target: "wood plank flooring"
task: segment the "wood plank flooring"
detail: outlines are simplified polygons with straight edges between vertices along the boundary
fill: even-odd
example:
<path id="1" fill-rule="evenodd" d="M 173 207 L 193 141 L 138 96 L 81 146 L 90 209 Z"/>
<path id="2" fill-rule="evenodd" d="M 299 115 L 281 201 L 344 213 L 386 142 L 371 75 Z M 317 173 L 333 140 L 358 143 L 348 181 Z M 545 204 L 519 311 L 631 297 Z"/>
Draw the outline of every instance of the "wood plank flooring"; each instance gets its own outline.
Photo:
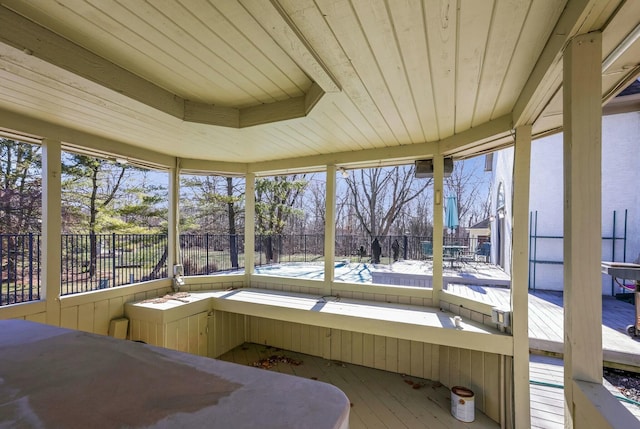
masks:
<path id="1" fill-rule="evenodd" d="M 634 305 L 616 299 L 610 296 L 602 296 L 603 320 L 602 331 L 603 351 L 605 361 L 637 368 L 640 372 L 640 337 L 633 338 L 626 334 L 626 327 L 635 321 L 635 309 Z M 529 328 L 530 348 L 535 351 L 562 353 L 564 332 L 563 299 L 562 292 L 537 290 L 529 292 Z M 510 290 L 506 288 L 449 284 L 448 292 L 493 305 L 509 306 Z"/>
<path id="2" fill-rule="evenodd" d="M 444 387 L 434 387 L 433 382 L 379 370 L 324 359 L 287 351 L 282 351 L 253 344 L 244 344 L 219 358 L 247 365 L 275 354 L 282 354 L 304 362 L 300 365 L 279 364 L 270 370 L 316 379 L 336 385 L 345 392 L 353 404 L 350 417 L 350 428 L 432 428 L 499 427 L 476 410 L 476 422 L 469 424 L 462 423 L 450 415 L 449 390 Z M 546 356 L 532 355 L 530 364 L 531 428 L 560 429 L 564 427 L 564 391 L 560 386 L 564 384 L 562 360 Z M 542 351 L 562 353 L 563 323 L 562 292 L 536 291 L 529 294 L 529 331 L 531 348 Z M 611 297 L 603 296 L 603 344 L 605 358 L 640 367 L 640 340 L 626 335 L 626 326 L 632 323 L 635 317 L 635 306 Z M 454 293 L 494 305 L 509 305 L 509 289 L 492 287 L 449 285 L 449 292 Z M 624 404 L 640 421 L 640 408 L 632 404 Z M 619 395 L 614 386 L 604 383 L 615 395 Z M 413 389 L 409 382 L 425 386 L 419 389 Z"/>
<path id="3" fill-rule="evenodd" d="M 530 368 L 531 420 L 531 427 L 543 429 L 564 429 L 564 391 L 562 387 L 564 383 L 563 364 L 561 359 L 545 356 L 530 355 Z M 639 421 L 640 427 L 640 407 L 626 402 L 621 402 Z M 607 381 L 603 380 L 605 387 L 616 396 L 621 396 L 619 391 Z"/>
<path id="4" fill-rule="evenodd" d="M 352 404 L 350 415 L 350 429 L 381 428 L 400 429 L 404 428 L 417 429 L 428 428 L 433 429 L 496 428 L 500 426 L 476 410 L 474 423 L 462 423 L 451 415 L 450 392 L 446 387 L 432 381 L 385 371 L 340 362 L 254 344 L 244 344 L 219 357 L 219 359 L 246 365 L 251 365 L 271 356 L 282 356 L 303 362 L 299 365 L 282 362 L 276 364 L 270 370 L 317 380 L 333 384 L 345 392 Z"/>

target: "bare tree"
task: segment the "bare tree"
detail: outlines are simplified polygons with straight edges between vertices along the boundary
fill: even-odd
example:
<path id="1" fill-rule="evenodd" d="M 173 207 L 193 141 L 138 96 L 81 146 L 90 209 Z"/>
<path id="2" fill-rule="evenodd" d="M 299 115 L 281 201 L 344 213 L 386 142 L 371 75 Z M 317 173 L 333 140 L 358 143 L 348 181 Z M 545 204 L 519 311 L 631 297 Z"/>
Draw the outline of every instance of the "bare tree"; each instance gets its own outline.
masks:
<path id="1" fill-rule="evenodd" d="M 408 235 L 419 237 L 430 237 L 433 233 L 433 202 L 431 193 L 422 192 L 412 203 L 405 208 L 406 213 L 403 214 L 404 224 L 403 230 L 408 233 Z"/>
<path id="2" fill-rule="evenodd" d="M 422 189 L 432 183 L 430 178 L 426 183 L 422 182 L 418 187 L 414 182 L 415 176 L 413 166 L 398 166 L 394 167 L 377 168 L 357 170 L 347 177 L 346 181 L 354 215 L 363 231 L 371 238 L 388 235 L 406 206 L 420 195 Z"/>
<path id="3" fill-rule="evenodd" d="M 482 193 L 489 185 L 489 178 L 483 177 L 477 164 L 466 162 L 456 162 L 452 173 L 449 177 L 445 178 L 445 184 L 448 194 L 457 197 L 458 213 L 461 225 L 469 226 L 482 220 L 477 218 L 483 214 L 480 206 L 479 199 L 483 197 Z"/>
<path id="4" fill-rule="evenodd" d="M 326 215 L 326 185 L 324 182 L 310 181 L 308 188 L 308 196 L 307 207 L 303 209 L 306 215 L 304 228 L 315 234 L 324 234 L 324 230 Z"/>

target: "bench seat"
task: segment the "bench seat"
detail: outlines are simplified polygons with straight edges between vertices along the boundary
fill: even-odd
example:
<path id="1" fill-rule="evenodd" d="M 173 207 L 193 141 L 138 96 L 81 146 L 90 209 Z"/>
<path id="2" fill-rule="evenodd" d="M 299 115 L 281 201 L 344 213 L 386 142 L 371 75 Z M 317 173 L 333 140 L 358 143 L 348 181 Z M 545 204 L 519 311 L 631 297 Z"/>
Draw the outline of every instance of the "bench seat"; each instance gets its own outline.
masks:
<path id="1" fill-rule="evenodd" d="M 212 309 L 228 312 L 298 323 L 396 338 L 507 355 L 512 355 L 512 337 L 494 328 L 463 318 L 460 328 L 456 328 L 453 314 L 434 308 L 413 305 L 340 298 L 334 296 L 320 297 L 314 295 L 262 289 L 244 288 L 229 291 L 203 292 L 212 299 Z"/>
<path id="2" fill-rule="evenodd" d="M 187 297 L 159 302 L 148 301 L 127 304 L 129 317 L 135 309 L 136 317 L 159 323 L 169 323 L 200 312 L 214 310 L 276 320 L 382 336 L 513 356 L 512 337 L 494 328 L 462 317 L 461 328 L 455 327 L 454 314 L 442 311 L 436 308 L 405 304 L 343 298 L 335 296 L 321 297 L 317 295 L 251 288 L 193 292 Z"/>

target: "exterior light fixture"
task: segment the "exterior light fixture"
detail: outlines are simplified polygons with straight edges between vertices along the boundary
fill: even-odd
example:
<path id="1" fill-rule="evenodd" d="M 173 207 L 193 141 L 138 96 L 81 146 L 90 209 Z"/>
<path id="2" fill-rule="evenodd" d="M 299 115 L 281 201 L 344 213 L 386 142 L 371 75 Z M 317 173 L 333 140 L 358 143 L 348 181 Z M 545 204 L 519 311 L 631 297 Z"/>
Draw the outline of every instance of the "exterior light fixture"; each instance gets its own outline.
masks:
<path id="1" fill-rule="evenodd" d="M 339 170 L 343 178 L 347 178 L 349 176 L 349 172 L 343 167 L 339 167 Z"/>

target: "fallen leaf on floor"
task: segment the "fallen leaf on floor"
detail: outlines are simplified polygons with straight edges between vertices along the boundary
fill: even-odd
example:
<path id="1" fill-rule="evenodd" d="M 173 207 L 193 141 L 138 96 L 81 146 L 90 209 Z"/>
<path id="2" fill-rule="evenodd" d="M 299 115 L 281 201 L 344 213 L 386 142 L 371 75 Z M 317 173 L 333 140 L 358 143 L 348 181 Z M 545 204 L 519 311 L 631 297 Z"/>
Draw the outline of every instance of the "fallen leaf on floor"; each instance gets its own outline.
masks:
<path id="1" fill-rule="evenodd" d="M 264 358 L 253 363 L 252 366 L 265 369 L 269 369 L 275 366 L 279 363 L 283 363 L 291 365 L 298 366 L 302 364 L 302 360 L 297 360 L 286 356 L 280 355 L 273 355 L 267 358 Z"/>

